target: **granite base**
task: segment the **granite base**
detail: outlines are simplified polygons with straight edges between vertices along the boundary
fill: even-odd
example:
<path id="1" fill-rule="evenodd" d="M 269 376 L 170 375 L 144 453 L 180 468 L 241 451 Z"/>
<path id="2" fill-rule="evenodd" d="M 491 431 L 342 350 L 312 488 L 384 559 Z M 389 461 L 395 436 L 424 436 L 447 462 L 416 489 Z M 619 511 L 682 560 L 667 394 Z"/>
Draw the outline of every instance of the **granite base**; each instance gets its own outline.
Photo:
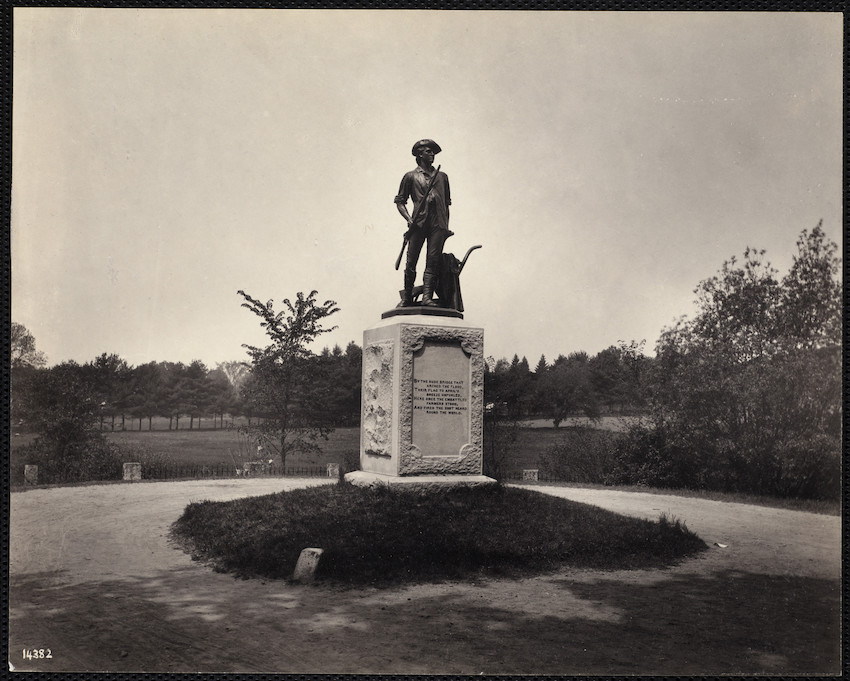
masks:
<path id="1" fill-rule="evenodd" d="M 384 486 L 420 492 L 433 491 L 444 491 L 448 488 L 463 486 L 467 487 L 496 484 L 497 480 L 483 475 L 432 475 L 394 476 L 362 471 L 354 471 L 345 475 L 345 480 L 355 485 L 363 487 L 379 487 Z"/>

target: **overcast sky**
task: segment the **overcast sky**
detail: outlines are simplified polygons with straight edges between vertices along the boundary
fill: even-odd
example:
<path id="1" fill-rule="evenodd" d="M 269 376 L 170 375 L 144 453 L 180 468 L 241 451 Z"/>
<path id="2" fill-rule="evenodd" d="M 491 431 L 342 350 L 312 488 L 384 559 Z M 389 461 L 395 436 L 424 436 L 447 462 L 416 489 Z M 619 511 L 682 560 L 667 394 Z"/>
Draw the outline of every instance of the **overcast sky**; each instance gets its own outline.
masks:
<path id="1" fill-rule="evenodd" d="M 134 365 L 154 360 L 216 362 L 246 358 L 242 343 L 265 344 L 257 318 L 240 306 L 239 288 L 258 298 L 279 300 L 312 290 L 339 303 L 338 330 L 319 339 L 319 346 L 357 342 L 397 301 L 403 275 L 393 269 L 405 226 L 393 203 L 402 174 L 416 165 L 409 149 L 418 138 L 434 138 L 444 149 L 435 161 L 450 176 L 453 236 L 445 248 L 459 257 L 478 243 L 461 278 L 467 321 L 484 328 L 486 356 L 527 356 L 530 363 L 581 349 L 593 354 L 621 340 L 646 340 L 649 353 L 663 328 L 693 309 L 694 287 L 749 245 L 764 249 L 781 274 L 789 267 L 799 233 L 823 220 L 827 236 L 842 243 L 842 16 L 838 13 L 736 13 L 361 11 L 15 8 L 14 13 L 12 269 L 12 319 L 27 326 L 51 364 L 115 352 Z"/>

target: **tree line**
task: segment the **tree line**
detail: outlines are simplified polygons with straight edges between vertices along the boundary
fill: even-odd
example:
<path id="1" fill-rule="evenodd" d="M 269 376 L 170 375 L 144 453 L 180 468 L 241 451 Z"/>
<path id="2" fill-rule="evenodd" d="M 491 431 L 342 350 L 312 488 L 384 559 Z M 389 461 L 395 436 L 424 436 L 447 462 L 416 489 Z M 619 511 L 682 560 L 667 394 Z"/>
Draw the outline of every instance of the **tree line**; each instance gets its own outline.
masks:
<path id="1" fill-rule="evenodd" d="M 211 369 L 198 359 L 189 363 L 156 361 L 133 366 L 116 354 L 104 353 L 85 364 L 69 361 L 48 368 L 22 354 L 12 365 L 12 425 L 26 429 L 36 425 L 47 407 L 54 408 L 62 395 L 82 403 L 101 430 L 153 430 L 153 418 L 169 419 L 167 429 L 223 428 L 228 420 L 241 417 L 250 421 L 269 417 L 269 407 L 279 386 L 294 385 L 292 375 L 273 376 L 277 366 L 255 348 L 256 367 L 252 362 L 227 361 Z M 640 383 L 652 360 L 641 353 L 643 343 L 619 343 L 591 357 L 582 351 L 559 356 L 549 365 L 543 356 L 531 372 L 527 359 L 514 356 L 512 361 L 489 358 L 486 364 L 486 396 L 492 407 L 493 400 L 517 418 L 545 418 L 553 420 L 556 427 L 569 415 L 631 414 L 646 407 Z M 304 376 L 302 389 L 311 391 L 310 399 L 302 398 L 315 406 L 314 420 L 320 420 L 332 427 L 359 426 L 362 348 L 352 341 L 343 349 L 338 345 L 299 359 Z M 15 324 L 22 336 L 34 340 L 22 325 Z M 293 394 L 281 397 L 292 402 Z"/>
<path id="2" fill-rule="evenodd" d="M 556 428 L 569 416 L 579 414 L 595 419 L 604 414 L 642 414 L 641 418 L 623 434 L 598 449 L 586 442 L 577 449 L 603 457 L 596 482 L 726 490 L 784 496 L 837 497 L 840 489 L 841 423 L 841 263 L 837 248 L 819 225 L 800 234 L 791 268 L 782 278 L 760 251 L 748 248 L 740 261 L 734 257 L 695 288 L 697 313 L 662 330 L 652 358 L 643 355 L 644 342 L 620 342 L 591 357 L 582 351 L 558 356 L 551 364 L 542 356 L 532 371 L 526 358 L 487 360 L 485 375 L 485 462 L 496 472 L 499 456 L 509 449 L 521 420 L 536 417 L 551 419 Z M 318 302 L 315 291 L 284 300 L 280 310 L 241 291 L 242 305 L 257 316 L 269 339 L 265 347 L 245 346 L 250 361 L 224 363 L 211 370 L 198 360 L 189 364 L 153 362 L 133 368 L 116 355 L 104 354 L 85 365 L 67 362 L 48 368 L 31 335 L 19 324 L 12 327 L 12 418 L 39 433 L 38 447 L 60 458 L 83 451 L 104 428 L 126 428 L 128 416 L 139 429 L 158 415 L 169 419 L 169 428 L 188 418 L 190 430 L 210 418 L 215 428 L 223 425 L 225 414 L 247 417 L 244 433 L 285 462 L 291 452 L 309 450 L 334 427 L 359 424 L 361 349 L 355 343 L 314 354 L 308 346 L 327 331 L 325 321 L 338 311 L 335 301 Z M 550 465 L 577 471 L 576 451 L 563 448 L 549 457 Z"/>
<path id="3" fill-rule="evenodd" d="M 613 345 L 592 356 L 582 351 L 559 355 L 550 365 L 543 354 L 532 372 L 526 357 L 520 358 L 515 354 L 512 360 L 487 358 L 485 374 L 485 398 L 490 411 L 497 411 L 514 420 L 537 418 L 551 420 L 556 429 L 569 416 L 581 415 L 594 419 L 604 415 L 622 415 L 640 413 L 648 407 L 642 384 L 653 360 L 642 353 L 646 341 L 619 341 L 617 345 Z"/>
<path id="4" fill-rule="evenodd" d="M 257 391 L 259 375 L 251 370 L 250 362 L 228 361 L 209 369 L 200 359 L 189 363 L 162 361 L 133 366 L 116 354 L 103 353 L 93 360 L 82 364 L 70 360 L 49 368 L 24 358 L 13 362 L 11 370 L 12 388 L 11 417 L 13 428 L 35 431 L 51 411 L 68 409 L 66 402 L 80 403 L 89 419 L 96 423 L 100 430 L 152 430 L 154 417 L 169 419 L 167 429 L 223 428 L 227 420 L 242 417 L 251 421 L 265 416 L 266 409 Z M 314 377 L 317 388 L 322 384 L 326 416 L 334 426 L 356 425 L 359 420 L 359 391 L 361 348 L 352 342 L 343 350 L 338 346 L 326 348 L 316 357 Z M 20 324 L 14 324 L 27 335 L 31 336 Z"/>

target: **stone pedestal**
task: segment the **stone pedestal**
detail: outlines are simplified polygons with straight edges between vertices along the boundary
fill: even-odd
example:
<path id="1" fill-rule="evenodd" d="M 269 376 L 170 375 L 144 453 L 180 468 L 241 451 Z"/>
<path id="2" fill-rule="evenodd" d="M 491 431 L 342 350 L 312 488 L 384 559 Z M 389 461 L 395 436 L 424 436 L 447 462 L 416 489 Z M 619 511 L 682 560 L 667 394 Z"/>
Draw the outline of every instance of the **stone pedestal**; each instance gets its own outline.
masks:
<path id="1" fill-rule="evenodd" d="M 483 476 L 483 330 L 457 317 L 420 314 L 392 315 L 364 333 L 360 457 L 361 471 L 348 474 L 345 478 L 356 484 L 402 484 L 414 482 L 417 476 L 451 484 L 495 482 Z"/>

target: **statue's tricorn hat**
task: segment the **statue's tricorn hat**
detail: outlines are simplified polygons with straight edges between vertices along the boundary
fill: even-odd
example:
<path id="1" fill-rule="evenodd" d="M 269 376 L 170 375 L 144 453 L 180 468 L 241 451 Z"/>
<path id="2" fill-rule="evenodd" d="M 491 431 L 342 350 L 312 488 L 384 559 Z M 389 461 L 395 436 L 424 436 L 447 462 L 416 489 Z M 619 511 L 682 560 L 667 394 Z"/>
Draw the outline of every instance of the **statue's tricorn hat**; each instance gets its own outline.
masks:
<path id="1" fill-rule="evenodd" d="M 416 156 L 418 151 L 420 147 L 427 146 L 431 147 L 435 154 L 440 153 L 442 148 L 434 141 L 430 139 L 423 139 L 416 142 L 413 146 L 412 151 L 412 155 Z"/>

